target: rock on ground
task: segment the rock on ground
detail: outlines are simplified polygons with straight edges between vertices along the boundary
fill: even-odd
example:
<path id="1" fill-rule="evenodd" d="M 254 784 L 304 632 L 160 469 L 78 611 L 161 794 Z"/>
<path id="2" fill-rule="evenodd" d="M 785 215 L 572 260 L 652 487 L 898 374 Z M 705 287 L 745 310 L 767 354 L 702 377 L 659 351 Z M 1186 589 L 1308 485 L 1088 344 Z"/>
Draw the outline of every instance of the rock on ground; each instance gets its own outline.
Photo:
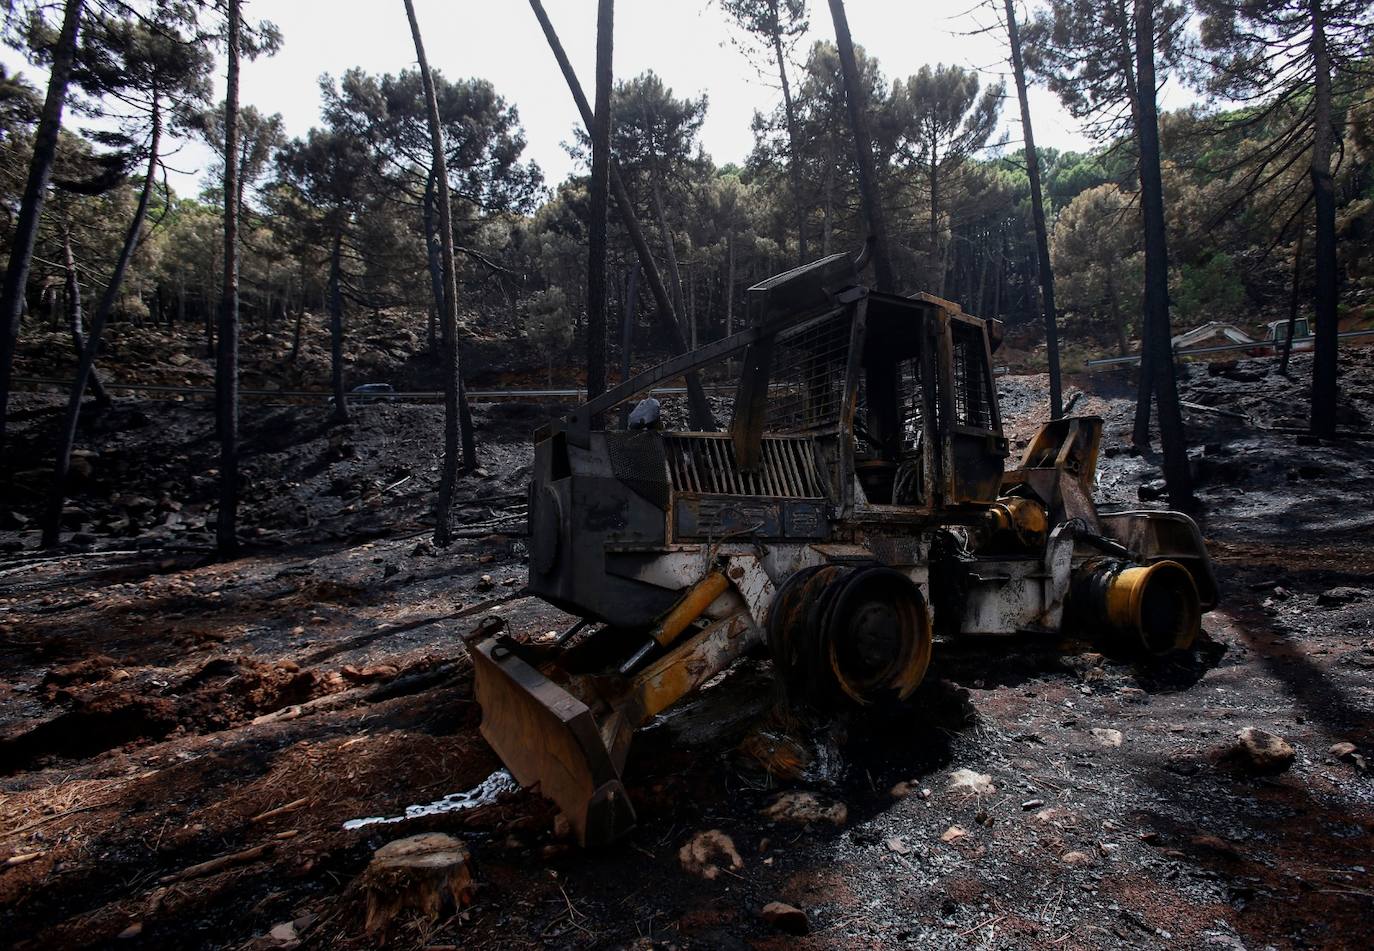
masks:
<path id="1" fill-rule="evenodd" d="M 1292 745 L 1277 735 L 1252 727 L 1247 727 L 1238 731 L 1236 742 L 1230 752 L 1230 757 L 1248 771 L 1261 775 L 1273 775 L 1287 770 L 1296 759 L 1296 751 Z"/>
<path id="2" fill-rule="evenodd" d="M 678 856 L 682 868 L 689 873 L 706 880 L 715 880 L 725 866 L 734 871 L 743 868 L 744 863 L 731 838 L 720 830 L 708 830 L 698 833 L 680 848 Z"/>

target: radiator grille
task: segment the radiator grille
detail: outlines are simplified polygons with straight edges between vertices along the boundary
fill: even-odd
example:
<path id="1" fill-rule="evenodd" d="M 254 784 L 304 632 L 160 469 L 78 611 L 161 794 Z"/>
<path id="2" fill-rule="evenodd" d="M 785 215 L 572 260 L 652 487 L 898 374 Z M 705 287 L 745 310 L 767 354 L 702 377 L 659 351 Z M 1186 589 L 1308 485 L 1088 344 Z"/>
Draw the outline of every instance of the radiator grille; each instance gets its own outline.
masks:
<path id="1" fill-rule="evenodd" d="M 728 436 L 696 435 L 670 435 L 665 437 L 670 472 L 674 489 L 681 492 L 805 499 L 824 499 L 823 480 L 816 464 L 811 439 L 767 436 L 762 438 L 761 461 L 756 472 L 742 473 L 736 465 L 733 446 Z"/>

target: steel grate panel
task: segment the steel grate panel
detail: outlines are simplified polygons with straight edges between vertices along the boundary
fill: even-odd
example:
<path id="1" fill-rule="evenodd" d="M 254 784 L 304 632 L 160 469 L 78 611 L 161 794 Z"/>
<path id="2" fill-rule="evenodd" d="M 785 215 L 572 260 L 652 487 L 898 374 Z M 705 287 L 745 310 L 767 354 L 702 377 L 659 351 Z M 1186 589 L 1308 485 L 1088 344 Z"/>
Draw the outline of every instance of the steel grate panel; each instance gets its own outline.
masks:
<path id="1" fill-rule="evenodd" d="M 756 472 L 741 472 L 736 463 L 733 445 L 728 436 L 700 434 L 671 434 L 664 437 L 673 489 L 680 492 L 804 499 L 821 499 L 825 497 L 824 482 L 815 460 L 811 441 L 805 438 L 766 436 L 762 438 L 760 464 Z"/>
<path id="2" fill-rule="evenodd" d="M 811 432 L 838 424 L 843 405 L 852 320 L 848 312 L 822 318 L 779 334 L 774 345 L 764 429 L 773 432 Z"/>
<path id="3" fill-rule="evenodd" d="M 957 324 L 952 327 L 953 333 L 953 377 L 954 415 L 956 424 L 983 429 L 992 429 L 991 389 L 983 356 L 983 337 L 976 329 Z"/>

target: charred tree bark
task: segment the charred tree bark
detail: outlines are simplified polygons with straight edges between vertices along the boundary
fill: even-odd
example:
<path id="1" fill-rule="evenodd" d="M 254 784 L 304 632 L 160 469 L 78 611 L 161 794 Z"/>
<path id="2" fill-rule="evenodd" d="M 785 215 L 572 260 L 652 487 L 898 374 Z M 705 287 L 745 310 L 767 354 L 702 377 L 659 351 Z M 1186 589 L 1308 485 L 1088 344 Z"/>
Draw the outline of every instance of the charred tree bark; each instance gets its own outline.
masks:
<path id="1" fill-rule="evenodd" d="M 1027 171 L 1030 185 L 1045 333 L 1050 389 L 1051 418 L 1063 416 L 1063 407 L 1053 274 L 1051 264 L 1038 158 L 1035 148 L 1019 32 L 1012 0 L 1005 0 L 1008 34 L 1014 77 L 1020 109 Z"/>
<path id="2" fill-rule="evenodd" d="M 610 184 L 622 222 L 635 249 L 657 307 L 657 318 L 668 339 L 670 349 L 675 356 L 688 351 L 677 312 L 674 308 L 635 213 L 634 205 L 621 177 L 617 163 L 612 159 L 609 164 Z M 590 130 L 593 120 L 592 111 L 570 62 L 540 0 L 529 1 L 572 94 L 585 126 Z M 686 375 L 691 420 L 694 428 L 703 431 L 715 431 L 716 425 L 698 374 L 692 371 Z"/>
<path id="3" fill-rule="evenodd" d="M 808 244 L 806 230 L 806 211 L 802 193 L 800 147 L 799 134 L 793 99 L 786 67 L 786 61 L 780 29 L 775 29 L 772 37 L 774 54 L 778 67 L 782 91 L 789 143 L 789 172 L 797 231 L 799 265 L 808 261 Z M 774 0 L 772 16 L 774 25 L 779 23 L 777 4 Z"/>
<path id="4" fill-rule="evenodd" d="M 613 35 L 613 0 L 598 0 L 595 82 L 595 107 L 590 131 L 591 143 L 587 292 L 587 399 L 593 399 L 605 392 L 607 379 L 606 354 L 606 267 L 611 114 Z M 603 419 L 593 419 L 590 424 L 596 429 L 603 425 Z"/>
<path id="5" fill-rule="evenodd" d="M 630 378 L 632 365 L 633 333 L 638 311 L 638 285 L 641 268 L 637 261 L 631 267 L 628 275 L 623 305 L 621 351 L 621 373 L 620 382 L 625 382 Z M 630 407 L 628 403 L 622 404 L 620 416 L 620 429 L 627 429 Z"/>
<path id="6" fill-rule="evenodd" d="M 65 273 L 65 291 L 68 307 L 68 315 L 70 330 L 78 362 L 84 353 L 86 344 L 82 300 L 78 275 L 70 240 L 70 234 L 64 228 L 63 235 L 64 269 Z M 92 366 L 89 384 L 98 405 L 107 406 L 112 402 L 97 372 Z"/>
<path id="7" fill-rule="evenodd" d="M 1310 170 L 1314 199 L 1316 223 L 1314 249 L 1315 277 L 1315 330 L 1310 427 L 1315 435 L 1330 436 L 1335 433 L 1338 392 L 1338 268 L 1335 219 L 1336 211 L 1331 162 L 1333 143 L 1331 66 L 1326 37 L 1323 0 L 1310 0 L 1309 7 L 1312 19 L 1311 46 L 1314 81 L 1314 126 Z"/>
<path id="8" fill-rule="evenodd" d="M 452 534 L 449 522 L 453 495 L 458 475 L 460 446 L 460 385 L 461 375 L 457 339 L 457 297 L 451 207 L 443 133 L 434 86 L 412 0 L 403 0 L 410 26 L 425 94 L 432 153 L 432 167 L 437 189 L 441 254 L 443 269 L 443 308 L 441 314 L 441 330 L 443 337 L 443 378 L 445 398 L 444 455 L 435 511 L 435 544 L 444 548 L 452 542 Z"/>
<path id="9" fill-rule="evenodd" d="M 673 306 L 678 318 L 682 319 L 685 313 L 681 271 L 672 231 L 669 225 L 657 175 L 652 185 L 651 195 L 656 222 L 658 226 L 668 268 Z M 694 340 L 691 345 L 695 346 Z"/>
<path id="10" fill-rule="evenodd" d="M 881 203 L 870 135 L 855 54 L 844 7 L 843 0 L 829 0 L 844 81 L 848 114 L 855 141 L 861 199 L 870 232 L 874 242 L 873 257 L 876 290 L 895 293 L 895 273 L 892 267 L 885 215 Z"/>
<path id="11" fill-rule="evenodd" d="M 150 200 L 156 181 L 162 125 L 156 90 L 154 90 L 148 165 L 137 204 L 113 271 L 93 317 L 82 351 L 56 450 L 54 473 L 42 535 L 42 547 L 54 547 L 60 542 L 61 517 L 66 498 L 66 484 L 70 469 L 70 460 L 79 422 L 83 395 L 92 375 L 104 327 L 114 307 L 130 262 L 137 248 Z M 74 282 L 74 265 L 69 272 L 68 280 Z"/>
<path id="12" fill-rule="evenodd" d="M 68 0 L 64 11 L 62 27 L 52 53 L 53 59 L 45 101 L 38 123 L 28 175 L 13 233 L 10 238 L 11 250 L 0 299 L 0 448 L 4 444 L 13 365 L 25 302 L 25 293 L 45 195 L 57 149 L 65 97 L 74 61 L 78 30 L 83 8 L 83 0 Z"/>
<path id="13" fill-rule="evenodd" d="M 437 323 L 444 309 L 443 296 L 444 292 L 441 250 L 436 221 L 434 175 L 432 171 L 427 180 L 423 209 L 423 223 L 425 231 L 428 271 L 430 276 L 432 295 L 432 301 L 428 340 L 431 353 L 438 352 Z"/>
<path id="14" fill-rule="evenodd" d="M 1186 435 L 1179 404 L 1172 351 L 1169 312 L 1167 240 L 1161 173 L 1155 78 L 1153 0 L 1135 0 L 1136 34 L 1135 38 L 1137 86 L 1140 119 L 1137 130 L 1146 267 L 1145 293 L 1147 316 L 1146 346 L 1150 357 L 1149 375 L 1157 402 L 1164 474 L 1171 506 L 1181 509 L 1190 508 L 1193 500 L 1186 448 Z"/>
<path id="15" fill-rule="evenodd" d="M 228 0 L 227 47 L 227 82 L 225 112 L 224 209 L 224 274 L 219 316 L 218 355 L 216 370 L 217 424 L 220 446 L 219 501 L 216 532 L 218 552 L 224 556 L 232 556 L 238 552 L 237 530 L 238 478 L 239 449 L 238 444 L 239 268 L 238 249 L 239 199 L 238 168 L 239 136 L 239 68 L 240 0 Z"/>
<path id="16" fill-rule="evenodd" d="M 331 416 L 332 423 L 346 423 L 349 419 L 343 364 L 343 306 L 341 290 L 341 277 L 343 233 L 341 224 L 335 234 L 331 250 L 328 284 L 328 291 L 331 345 L 331 382 L 334 395 L 334 406 Z"/>
<path id="17" fill-rule="evenodd" d="M 1299 308 L 1299 295 L 1301 275 L 1303 245 L 1305 236 L 1305 230 L 1299 230 L 1298 238 L 1296 243 L 1294 267 L 1290 297 L 1289 317 L 1287 323 L 1279 370 L 1280 374 L 1287 377 L 1296 321 Z"/>

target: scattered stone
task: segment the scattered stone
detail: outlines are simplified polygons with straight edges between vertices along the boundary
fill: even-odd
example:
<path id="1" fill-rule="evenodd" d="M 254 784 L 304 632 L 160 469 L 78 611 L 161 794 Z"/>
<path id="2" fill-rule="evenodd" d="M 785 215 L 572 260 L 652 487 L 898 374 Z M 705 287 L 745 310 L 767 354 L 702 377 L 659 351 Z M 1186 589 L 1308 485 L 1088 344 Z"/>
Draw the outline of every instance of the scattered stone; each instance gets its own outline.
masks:
<path id="1" fill-rule="evenodd" d="M 137 938 L 143 932 L 143 924 L 139 921 L 135 921 L 122 930 L 117 936 L 118 939 L 130 939 Z"/>
<path id="2" fill-rule="evenodd" d="M 901 855 L 906 855 L 911 851 L 911 847 L 907 842 L 905 836 L 894 836 L 885 840 L 886 847 L 891 851 Z"/>
<path id="3" fill-rule="evenodd" d="M 1144 704 L 1148 702 L 1149 696 L 1145 690 L 1135 687 L 1120 687 L 1117 692 L 1118 697 L 1124 702 Z"/>
<path id="4" fill-rule="evenodd" d="M 782 793 L 762 810 L 762 815 L 772 821 L 799 824 L 827 822 L 836 826 L 844 826 L 848 817 L 847 807 L 843 802 L 826 800 L 809 791 L 800 790 Z"/>
<path id="5" fill-rule="evenodd" d="M 432 542 L 426 539 L 419 542 L 412 550 L 412 556 L 431 556 L 435 554 L 436 550 Z"/>
<path id="6" fill-rule="evenodd" d="M 932 792 L 929 788 L 923 788 L 919 792 L 919 798 L 923 800 L 928 800 L 931 798 Z"/>
<path id="7" fill-rule="evenodd" d="M 1173 753 L 1164 764 L 1165 769 L 1178 775 L 1188 777 L 1196 775 L 1202 767 L 1191 754 L 1183 753 Z"/>
<path id="8" fill-rule="evenodd" d="M 896 799 L 900 799 L 905 798 L 911 794 L 912 790 L 911 784 L 905 781 L 901 781 L 893 785 L 889 791 L 891 796 Z"/>
<path id="9" fill-rule="evenodd" d="M 981 774 L 966 768 L 962 768 L 951 773 L 948 786 L 950 791 L 981 796 L 991 795 L 997 792 L 989 774 Z"/>
<path id="10" fill-rule="evenodd" d="M 726 866 L 731 870 L 740 870 L 744 863 L 731 838 L 720 830 L 708 830 L 698 833 L 680 848 L 678 855 L 680 863 L 684 871 L 706 880 L 715 880 Z"/>
<path id="11" fill-rule="evenodd" d="M 478 590 L 485 591 L 492 589 L 495 583 L 491 575 L 485 574 L 479 578 L 477 585 Z"/>
<path id="12" fill-rule="evenodd" d="M 773 901 L 764 906 L 760 913 L 763 920 L 779 930 L 791 935 L 800 936 L 809 933 L 809 921 L 805 912 L 789 904 L 777 901 Z"/>
<path id="13" fill-rule="evenodd" d="M 940 837 L 941 841 L 945 843 L 951 843 L 963 838 L 968 834 L 966 830 L 957 825 L 951 825 Z"/>
<path id="14" fill-rule="evenodd" d="M 1044 806 L 1044 799 L 1035 798 L 1026 801 L 1021 804 L 1021 809 L 1028 811 L 1033 809 L 1037 809 Z"/>
<path id="15" fill-rule="evenodd" d="M 1253 727 L 1247 727 L 1238 731 L 1236 742 L 1227 755 L 1249 771 L 1259 775 L 1273 775 L 1286 771 L 1296 759 L 1296 749 L 1282 737 Z"/>
<path id="16" fill-rule="evenodd" d="M 344 678 L 355 683 L 367 683 L 390 680 L 398 676 L 399 670 L 395 665 L 387 664 L 380 664 L 358 668 L 353 665 L 344 665 L 339 672 Z"/>
<path id="17" fill-rule="evenodd" d="M 1348 742 L 1338 742 L 1330 747 L 1329 752 L 1335 759 L 1351 763 L 1362 771 L 1368 771 L 1368 763 L 1365 757 L 1358 752 L 1355 744 Z"/>
<path id="18" fill-rule="evenodd" d="M 445 908 L 457 908 L 470 903 L 475 888 L 470 866 L 470 854 L 463 842 L 446 834 L 430 832 L 395 840 L 377 849 L 370 863 L 360 877 L 360 888 L 366 899 L 365 930 L 371 935 L 383 934 L 402 912 L 412 910 L 428 921 L 436 921 Z"/>
<path id="19" fill-rule="evenodd" d="M 293 948 L 299 945 L 299 937 L 293 920 L 276 924 L 268 933 L 268 937 L 280 946 Z"/>
<path id="20" fill-rule="evenodd" d="M 1321 606 L 1338 606 L 1354 602 L 1366 598 L 1368 593 L 1363 590 L 1353 587 L 1342 586 L 1329 589 L 1318 595 L 1317 604 Z"/>
<path id="21" fill-rule="evenodd" d="M 1230 859 L 1238 859 L 1242 856 L 1235 845 L 1217 836 L 1209 834 L 1200 834 L 1192 837 L 1189 841 L 1193 846 Z"/>
<path id="22" fill-rule="evenodd" d="M 1167 491 L 1167 487 L 1163 479 L 1150 481 L 1139 486 L 1137 491 L 1138 499 L 1143 502 L 1153 501 L 1163 498 Z"/>
<path id="23" fill-rule="evenodd" d="M 1123 739 L 1123 734 L 1120 730 L 1105 728 L 1092 728 L 1090 732 L 1096 741 L 1102 746 L 1108 748 L 1118 748 L 1122 745 Z"/>
<path id="24" fill-rule="evenodd" d="M 1090 866 L 1095 863 L 1093 859 L 1089 854 L 1079 851 L 1070 851 L 1061 856 L 1061 861 L 1067 865 L 1081 867 Z"/>

